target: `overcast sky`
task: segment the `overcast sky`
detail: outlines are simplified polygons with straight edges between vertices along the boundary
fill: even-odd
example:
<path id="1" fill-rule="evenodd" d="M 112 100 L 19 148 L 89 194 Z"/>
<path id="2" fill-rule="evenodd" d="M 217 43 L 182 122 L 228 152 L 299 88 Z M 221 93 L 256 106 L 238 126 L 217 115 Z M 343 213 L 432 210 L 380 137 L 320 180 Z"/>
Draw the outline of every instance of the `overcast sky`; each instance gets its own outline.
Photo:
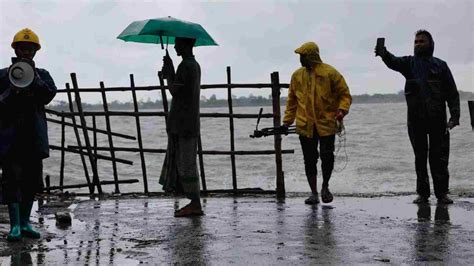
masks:
<path id="1" fill-rule="evenodd" d="M 374 57 L 373 50 L 377 37 L 386 37 L 386 47 L 396 55 L 412 55 L 414 32 L 421 28 L 429 30 L 435 39 L 435 55 L 448 63 L 460 90 L 474 91 L 474 0 L 451 0 L 441 1 L 431 0 L 391 1 L 387 0 L 319 1 L 313 0 L 301 1 L 277 0 L 227 1 L 149 1 L 142 0 L 96 1 L 54 1 L 38 0 L 34 1 L 0 0 L 0 66 L 9 67 L 10 59 L 14 54 L 10 44 L 15 33 L 28 26 L 39 35 L 42 48 L 35 57 L 36 65 L 49 71 L 59 88 L 64 88 L 66 82 L 70 82 L 69 72 L 77 72 L 79 87 L 98 87 L 101 80 L 107 86 L 129 86 L 129 74 L 134 73 L 136 86 L 158 85 L 157 70 L 161 69 L 163 52 L 158 45 L 124 42 L 116 38 L 132 21 L 169 16 L 201 24 L 220 45 L 195 48 L 195 55 L 202 68 L 202 84 L 226 83 L 226 66 L 231 66 L 233 83 L 269 83 L 271 71 L 279 71 L 281 82 L 288 83 L 292 72 L 299 67 L 299 59 L 293 50 L 304 42 L 315 41 L 320 47 L 322 60 L 338 69 L 344 76 L 353 94 L 395 93 L 403 88 L 404 80 L 401 75 L 386 68 L 379 58 Z M 268 96 L 270 91 L 237 89 L 232 93 L 238 96 L 251 94 Z M 120 93 L 109 96 L 110 100 L 130 101 L 130 93 Z M 100 94 L 83 95 L 83 102 L 100 102 Z M 220 98 L 226 97 L 224 91 L 206 90 L 201 93 L 208 97 L 214 93 Z M 156 99 L 158 92 L 143 92 L 138 97 Z M 180 60 L 170 46 L 170 53 L 177 67 Z M 55 100 L 66 100 L 65 95 L 58 95 Z"/>

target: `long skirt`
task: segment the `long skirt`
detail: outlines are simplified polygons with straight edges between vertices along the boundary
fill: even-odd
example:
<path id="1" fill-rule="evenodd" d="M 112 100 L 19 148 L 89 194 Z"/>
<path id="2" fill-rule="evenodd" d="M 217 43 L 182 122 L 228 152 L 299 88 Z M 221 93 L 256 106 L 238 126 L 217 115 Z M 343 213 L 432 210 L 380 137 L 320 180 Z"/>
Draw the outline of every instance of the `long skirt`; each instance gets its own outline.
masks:
<path id="1" fill-rule="evenodd" d="M 199 177 L 196 159 L 197 155 L 197 149 L 198 137 L 182 137 L 171 134 L 168 137 L 168 144 L 166 156 L 163 165 L 159 182 L 162 185 L 165 192 L 173 192 L 178 194 L 182 193 L 188 198 L 192 200 L 200 200 L 200 188 Z"/>

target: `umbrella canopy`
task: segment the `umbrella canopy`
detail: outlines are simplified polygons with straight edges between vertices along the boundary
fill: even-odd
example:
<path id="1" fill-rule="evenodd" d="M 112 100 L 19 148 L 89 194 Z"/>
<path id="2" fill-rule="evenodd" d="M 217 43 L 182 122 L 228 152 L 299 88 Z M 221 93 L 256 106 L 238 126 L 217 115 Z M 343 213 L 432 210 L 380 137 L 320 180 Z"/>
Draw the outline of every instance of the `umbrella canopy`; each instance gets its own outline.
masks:
<path id="1" fill-rule="evenodd" d="M 183 37 L 196 39 L 195 46 L 201 46 L 218 45 L 200 24 L 177 19 L 169 16 L 167 17 L 132 22 L 117 38 L 128 42 L 152 43 L 157 44 L 161 43 L 163 48 L 163 41 L 167 44 L 175 44 L 175 37 Z"/>

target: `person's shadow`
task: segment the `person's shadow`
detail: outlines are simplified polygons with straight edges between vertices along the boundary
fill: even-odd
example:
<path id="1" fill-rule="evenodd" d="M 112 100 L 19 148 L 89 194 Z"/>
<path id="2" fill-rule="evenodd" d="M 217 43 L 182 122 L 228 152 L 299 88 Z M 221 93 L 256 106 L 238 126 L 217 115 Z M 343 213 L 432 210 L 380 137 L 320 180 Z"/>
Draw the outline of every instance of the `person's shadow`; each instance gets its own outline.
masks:
<path id="1" fill-rule="evenodd" d="M 10 265 L 15 266 L 29 265 L 33 265 L 32 258 L 30 252 L 26 251 L 20 251 L 16 253 L 11 255 L 11 261 Z"/>
<path id="2" fill-rule="evenodd" d="M 446 256 L 449 255 L 450 240 L 449 239 L 449 233 L 451 226 L 449 214 L 449 209 L 447 205 L 437 205 L 435 211 L 433 222 L 431 218 L 431 206 L 428 204 L 419 204 L 417 213 L 418 223 L 416 226 L 415 239 L 414 243 L 415 259 L 418 262 L 442 262 L 446 260 Z"/>
<path id="3" fill-rule="evenodd" d="M 319 210 L 318 206 L 312 206 L 311 210 L 306 217 L 304 225 L 305 231 L 304 240 L 305 252 L 305 256 L 310 259 L 311 263 L 317 264 L 330 262 L 336 264 L 338 263 L 337 258 L 336 242 L 334 236 L 334 232 L 335 226 L 333 222 L 334 217 L 333 210 L 331 206 L 322 205 Z"/>
<path id="4" fill-rule="evenodd" d="M 204 217 L 191 217 L 187 218 L 173 218 L 177 220 L 169 226 L 168 235 L 167 237 L 170 241 L 166 241 L 167 245 L 168 254 L 171 260 L 169 263 L 175 265 L 175 264 L 192 265 L 205 265 L 209 263 L 205 257 L 207 246 L 207 232 L 203 221 Z M 205 208 L 205 201 L 203 201 L 203 208 Z"/>

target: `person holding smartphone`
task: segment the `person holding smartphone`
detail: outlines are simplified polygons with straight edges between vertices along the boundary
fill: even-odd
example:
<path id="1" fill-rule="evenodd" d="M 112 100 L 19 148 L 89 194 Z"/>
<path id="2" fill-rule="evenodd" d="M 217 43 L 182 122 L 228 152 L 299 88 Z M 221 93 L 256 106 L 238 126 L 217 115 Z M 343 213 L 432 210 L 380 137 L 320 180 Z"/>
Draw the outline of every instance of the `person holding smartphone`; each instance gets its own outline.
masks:
<path id="1" fill-rule="evenodd" d="M 18 241 L 23 237 L 40 238 L 40 234 L 31 226 L 29 219 L 35 195 L 43 190 L 42 176 L 43 172 L 42 160 L 49 157 L 48 132 L 45 111 L 45 107 L 55 96 L 57 89 L 51 76 L 45 69 L 36 68 L 33 59 L 37 52 L 41 47 L 38 36 L 30 29 L 25 28 L 16 34 L 11 45 L 17 57 L 12 59 L 13 62 L 21 61 L 29 64 L 34 71 L 34 78 L 30 84 L 23 87 L 16 87 L 9 77 L 9 68 L 0 69 L 0 163 L 2 168 L 0 201 L 8 206 L 11 229 L 7 237 L 7 241 Z"/>
<path id="2" fill-rule="evenodd" d="M 439 203 L 450 204 L 454 201 L 448 197 L 449 189 L 449 173 L 448 169 L 449 151 L 449 130 L 459 125 L 460 111 L 460 105 L 459 94 L 454 79 L 446 62 L 433 56 L 434 50 L 434 41 L 431 34 L 425 30 L 420 30 L 415 33 L 414 48 L 414 56 L 397 57 L 387 51 L 384 45 L 380 43 L 375 47 L 375 55 L 380 56 L 387 67 L 402 74 L 406 79 L 404 91 L 408 109 L 407 116 L 409 137 L 415 156 L 415 166 L 417 178 L 416 192 L 418 196 L 413 202 L 417 204 L 428 203 L 430 195 L 429 177 L 427 167 L 427 160 L 429 160 L 435 195 Z M 447 121 L 446 102 L 450 112 L 450 119 Z"/>

